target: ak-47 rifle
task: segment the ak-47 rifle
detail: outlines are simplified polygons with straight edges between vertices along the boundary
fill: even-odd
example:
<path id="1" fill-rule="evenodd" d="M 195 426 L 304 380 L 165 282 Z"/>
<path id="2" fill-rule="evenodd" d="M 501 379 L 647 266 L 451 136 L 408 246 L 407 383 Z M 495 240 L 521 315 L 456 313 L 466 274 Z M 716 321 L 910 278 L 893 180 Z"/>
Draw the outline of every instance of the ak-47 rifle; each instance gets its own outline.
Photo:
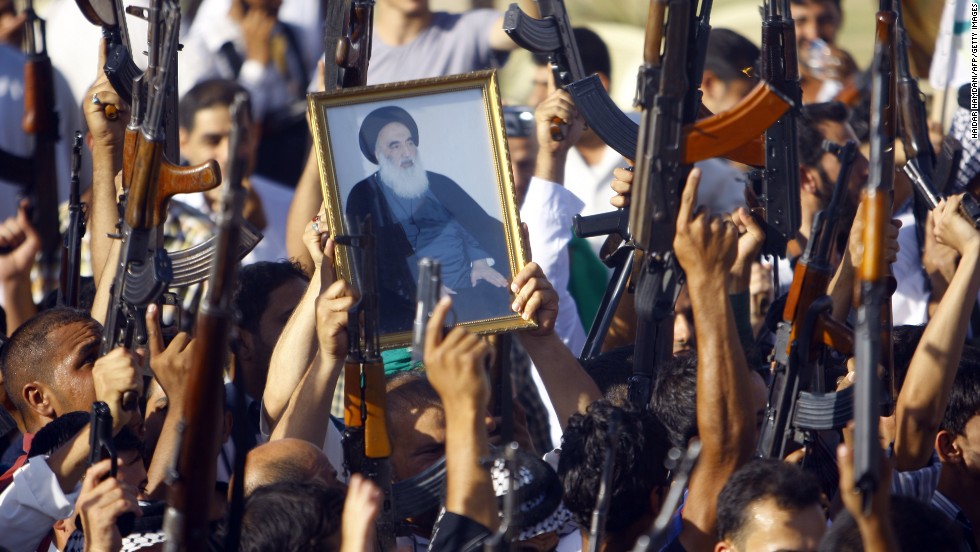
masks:
<path id="1" fill-rule="evenodd" d="M 60 252 L 60 233 L 58 221 L 58 189 L 55 168 L 55 144 L 58 140 L 59 117 L 55 109 L 53 68 L 46 47 L 46 24 L 34 11 L 32 0 L 27 0 L 25 14 L 27 19 L 25 25 L 26 57 L 24 68 L 24 115 L 22 121 L 22 130 L 34 138 L 34 151 L 32 157 L 32 178 L 29 193 L 32 205 L 32 225 L 40 233 L 41 245 L 39 263 L 44 291 L 52 290 L 57 281 L 57 259 Z"/>
<path id="2" fill-rule="evenodd" d="M 537 19 L 529 16 L 522 11 L 517 3 L 511 4 L 504 17 L 503 29 L 513 41 L 523 48 L 533 53 L 547 55 L 556 85 L 562 88 L 587 76 L 584 70 L 574 34 L 563 0 L 537 0 L 542 19 Z M 559 141 L 564 139 L 563 126 L 565 122 L 556 117 L 551 120 L 550 132 L 553 139 Z"/>
<path id="3" fill-rule="evenodd" d="M 646 26 L 643 69 L 639 78 L 642 112 L 630 211 L 630 226 L 634 242 L 643 256 L 634 294 L 637 315 L 633 370 L 629 383 L 629 400 L 640 409 L 648 404 L 652 391 L 652 378 L 656 365 L 672 356 L 673 326 L 673 309 L 683 281 L 683 273 L 673 254 L 672 246 L 681 191 L 691 167 L 683 161 L 684 148 L 682 126 L 697 117 L 691 106 L 696 106 L 697 82 L 692 82 L 692 64 L 689 59 L 689 39 L 694 21 L 692 3 L 686 0 L 652 0 Z"/>
<path id="4" fill-rule="evenodd" d="M 113 88 L 124 98 L 132 97 L 133 82 L 142 72 L 133 60 L 129 34 L 126 19 L 126 12 L 121 0 L 75 0 L 85 18 L 91 23 L 102 27 L 103 37 L 107 42 L 106 59 L 103 69 Z"/>
<path id="5" fill-rule="evenodd" d="M 412 366 L 416 366 L 423 361 L 425 340 L 427 324 L 434 308 L 439 299 L 441 291 L 441 263 L 435 259 L 424 257 L 418 261 L 418 280 L 416 294 L 416 313 L 413 325 L 413 333 L 411 351 L 411 360 Z"/>
<path id="6" fill-rule="evenodd" d="M 121 246 L 111 291 L 111 298 L 105 319 L 101 350 L 102 356 L 121 344 L 129 349 L 146 344 L 145 311 L 147 306 L 158 301 L 172 280 L 172 266 L 158 230 L 165 220 L 168 200 L 175 194 L 202 191 L 212 188 L 221 181 L 217 163 L 213 160 L 199 167 L 180 168 L 169 171 L 163 169 L 164 136 L 162 118 L 167 92 L 167 75 L 176 54 L 180 15 L 176 4 L 166 0 L 156 0 L 157 6 L 151 10 L 152 19 L 161 19 L 163 31 L 150 47 L 150 67 L 134 86 L 133 111 L 130 125 L 126 132 L 124 148 L 123 179 L 124 193 L 120 200 L 122 219 L 120 223 Z M 136 395 L 131 393 L 125 403 L 135 406 Z"/>
<path id="7" fill-rule="evenodd" d="M 349 350 L 344 370 L 345 428 L 343 439 L 345 468 L 349 473 L 361 473 L 381 488 L 383 495 L 383 505 L 376 522 L 376 529 L 379 549 L 384 552 L 394 550 L 395 538 L 395 525 L 392 489 L 392 472 L 389 460 L 391 448 L 385 420 L 386 402 L 384 367 L 380 354 L 376 239 L 371 218 L 360 221 L 351 221 L 358 234 L 334 236 L 337 244 L 349 246 L 359 261 L 356 265 L 357 285 L 361 297 L 349 311 Z"/>
<path id="8" fill-rule="evenodd" d="M 80 282 L 80 265 L 81 241 L 86 231 L 85 206 L 81 201 L 79 175 L 81 160 L 82 133 L 75 131 L 72 153 L 69 197 L 68 208 L 68 225 L 64 237 L 64 244 L 61 257 L 61 269 L 60 284 L 58 290 L 58 304 L 62 306 L 77 307 Z"/>
<path id="9" fill-rule="evenodd" d="M 895 39 L 896 17 L 891 0 L 881 0 L 876 17 L 875 49 L 872 70 L 870 174 L 862 203 L 864 218 L 863 236 L 864 254 L 857 273 L 861 296 L 855 330 L 856 379 L 855 384 L 854 487 L 861 492 L 865 511 L 870 509 L 872 497 L 880 484 L 879 461 L 882 452 L 878 435 L 878 426 L 881 413 L 881 382 L 877 371 L 882 359 L 882 341 L 881 326 L 891 320 L 882 320 L 882 307 L 888 300 L 888 269 L 884 256 L 884 233 L 892 212 L 892 196 L 895 162 L 894 157 L 897 117 L 895 74 Z"/>
<path id="10" fill-rule="evenodd" d="M 757 456 L 783 459 L 793 444 L 808 446 L 816 444 L 812 431 L 841 428 L 850 417 L 852 405 L 848 400 L 851 391 L 835 394 L 826 393 L 822 352 L 828 347 L 846 353 L 853 351 L 853 338 L 851 330 L 830 316 L 831 300 L 826 296 L 828 284 L 833 276 L 832 256 L 839 223 L 837 213 L 844 198 L 858 147 L 856 142 L 850 141 L 841 146 L 825 141 L 823 145 L 825 150 L 836 155 L 842 165 L 828 206 L 814 217 L 810 238 L 803 254 L 797 262 L 791 287 L 776 334 L 773 375 L 766 414 L 761 430 Z"/>
<path id="11" fill-rule="evenodd" d="M 792 102 L 793 106 L 765 131 L 766 147 L 766 162 L 763 177 L 763 196 L 766 207 L 767 238 L 765 248 L 767 253 L 776 256 L 785 256 L 786 242 L 795 239 L 801 222 L 799 183 L 798 143 L 796 122 L 802 97 L 797 59 L 795 27 L 790 10 L 790 0 L 765 0 L 763 6 L 762 43 L 761 52 L 761 77 Z"/>
<path id="12" fill-rule="evenodd" d="M 328 3 L 325 24 L 325 66 L 324 71 L 325 91 L 329 92 L 337 89 L 366 85 L 373 33 L 373 18 L 374 0 L 338 0 Z"/>
<path id="13" fill-rule="evenodd" d="M 238 272 L 238 260 L 236 252 L 244 219 L 242 213 L 246 193 L 242 184 L 247 160 L 247 136 L 248 118 L 247 95 L 239 93 L 230 108 L 233 124 L 230 139 L 229 175 L 222 188 L 221 209 L 217 223 L 217 254 L 208 281 L 208 288 L 199 310 L 196 326 L 196 346 L 188 375 L 187 396 L 180 433 L 180 446 L 174 480 L 170 482 L 169 505 L 165 515 L 164 527 L 167 537 L 166 550 L 206 550 L 208 526 L 216 469 L 214 462 L 201 462 L 201 458 L 215 458 L 220 448 L 223 372 L 228 359 L 228 344 L 235 321 L 232 300 Z M 235 534 L 240 528 L 231 522 L 228 531 Z"/>

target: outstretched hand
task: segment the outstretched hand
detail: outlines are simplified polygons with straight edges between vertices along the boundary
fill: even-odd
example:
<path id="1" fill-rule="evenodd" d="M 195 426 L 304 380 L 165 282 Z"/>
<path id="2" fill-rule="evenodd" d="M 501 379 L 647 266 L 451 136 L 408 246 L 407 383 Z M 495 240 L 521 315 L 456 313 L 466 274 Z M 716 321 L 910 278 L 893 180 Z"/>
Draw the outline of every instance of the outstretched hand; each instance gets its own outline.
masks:
<path id="1" fill-rule="evenodd" d="M 339 280 L 334 282 L 325 288 L 321 288 L 321 292 L 316 301 L 316 330 L 321 354 L 327 357 L 335 359 L 342 359 L 347 356 L 349 344 L 347 329 L 349 317 L 348 312 L 357 299 L 357 291 L 347 285 L 347 281 Z"/>
<path id="2" fill-rule="evenodd" d="M 933 211 L 935 224 L 934 231 L 937 241 L 941 244 L 951 247 L 961 255 L 980 252 L 980 232 L 959 212 L 963 194 L 959 194 L 942 200 Z"/>
<path id="3" fill-rule="evenodd" d="M 165 348 L 159 317 L 159 307 L 152 303 L 147 309 L 146 318 L 147 338 L 150 355 L 150 366 L 155 378 L 164 392 L 170 404 L 180 404 L 183 398 L 195 348 L 197 342 L 186 332 L 179 332 Z"/>
<path id="4" fill-rule="evenodd" d="M 341 552 L 370 552 L 374 550 L 376 537 L 374 523 L 381 509 L 383 497 L 381 490 L 369 479 L 355 473 L 351 476 L 343 508 L 342 523 L 342 535 Z"/>
<path id="5" fill-rule="evenodd" d="M 121 152 L 125 130 L 129 120 L 129 112 L 128 99 L 121 98 L 118 93 L 113 87 L 102 69 L 105 64 L 107 53 L 107 43 L 104 38 L 100 43 L 99 53 L 98 74 L 95 81 L 86 93 L 82 105 L 85 120 L 93 139 L 93 147 L 104 147 L 117 148 Z"/>
<path id="6" fill-rule="evenodd" d="M 507 280 L 501 273 L 491 267 L 485 259 L 473 261 L 470 275 L 471 285 L 475 287 L 480 280 L 485 281 L 496 287 L 507 287 Z"/>
<path id="7" fill-rule="evenodd" d="M 128 512 L 141 516 L 137 498 L 137 489 L 132 485 L 120 481 L 112 477 L 107 477 L 110 471 L 110 460 L 106 459 L 92 465 L 86 472 L 81 490 L 76 502 L 76 509 L 79 513 L 85 535 L 85 550 L 121 550 L 122 540 L 116 521 L 119 517 Z"/>

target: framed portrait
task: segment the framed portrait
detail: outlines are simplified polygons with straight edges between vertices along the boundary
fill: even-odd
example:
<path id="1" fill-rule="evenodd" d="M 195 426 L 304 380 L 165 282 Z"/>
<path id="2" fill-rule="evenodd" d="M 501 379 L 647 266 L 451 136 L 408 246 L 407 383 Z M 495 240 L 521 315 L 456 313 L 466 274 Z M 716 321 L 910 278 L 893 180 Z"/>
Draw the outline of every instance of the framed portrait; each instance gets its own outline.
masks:
<path id="1" fill-rule="evenodd" d="M 375 239 L 381 347 L 390 348 L 409 344 L 415 311 L 419 259 L 427 257 L 441 262 L 442 292 L 453 297 L 453 315 L 450 320 L 482 334 L 533 326 L 511 310 L 510 283 L 528 260 L 522 241 L 512 173 L 508 156 L 497 79 L 494 71 L 482 71 L 455 76 L 341 90 L 308 96 L 324 200 L 332 234 L 353 235 L 369 219 Z M 351 247 L 337 246 L 338 276 L 358 285 L 360 254 Z"/>

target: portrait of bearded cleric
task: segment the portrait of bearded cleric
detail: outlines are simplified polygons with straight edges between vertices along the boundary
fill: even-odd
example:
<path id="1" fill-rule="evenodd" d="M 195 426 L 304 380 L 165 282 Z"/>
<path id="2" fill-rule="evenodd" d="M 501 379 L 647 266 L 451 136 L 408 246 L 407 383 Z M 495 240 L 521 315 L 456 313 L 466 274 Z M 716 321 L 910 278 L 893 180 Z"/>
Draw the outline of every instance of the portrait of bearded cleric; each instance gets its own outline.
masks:
<path id="1" fill-rule="evenodd" d="M 350 230 L 370 215 L 377 240 L 378 276 L 381 332 L 410 331 L 414 317 L 419 258 L 428 257 L 441 261 L 443 292 L 452 296 L 458 321 L 472 321 L 510 315 L 509 270 L 503 223 L 486 212 L 460 184 L 442 174 L 426 170 L 419 125 L 414 117 L 401 106 L 387 105 L 373 110 L 362 121 L 358 135 L 359 152 L 378 169 L 355 184 L 348 195 L 344 209 L 346 226 Z"/>

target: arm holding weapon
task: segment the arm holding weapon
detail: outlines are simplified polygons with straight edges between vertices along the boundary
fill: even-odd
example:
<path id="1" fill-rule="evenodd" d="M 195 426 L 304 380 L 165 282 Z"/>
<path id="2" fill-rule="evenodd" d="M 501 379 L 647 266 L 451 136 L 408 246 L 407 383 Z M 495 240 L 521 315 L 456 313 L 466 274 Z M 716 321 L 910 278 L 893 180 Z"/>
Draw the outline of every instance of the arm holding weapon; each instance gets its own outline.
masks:
<path id="1" fill-rule="evenodd" d="M 954 275 L 939 305 L 946 305 L 946 309 L 938 309 L 929 322 L 913 356 L 896 405 L 896 436 L 894 446 L 895 467 L 902 471 L 917 469 L 925 465 L 933 450 L 933 440 L 946 407 L 962 351 L 974 299 L 980 291 L 980 272 L 976 267 L 980 261 L 980 233 L 958 211 L 961 196 L 955 196 L 941 202 L 935 209 L 935 234 L 939 242 L 956 250 L 961 256 Z"/>
<path id="2" fill-rule="evenodd" d="M 164 523 L 169 549 L 204 550 L 205 546 L 216 468 L 214 460 L 220 447 L 223 371 L 228 359 L 229 335 L 234 323 L 231 303 L 237 277 L 238 265 L 235 248 L 239 241 L 243 221 L 242 214 L 245 192 L 242 183 L 246 159 L 244 153 L 247 143 L 243 135 L 248 119 L 245 95 L 239 94 L 229 110 L 234 122 L 229 147 L 231 153 L 230 172 L 222 193 L 222 209 L 218 223 L 218 253 L 211 268 L 208 289 L 198 315 L 196 333 L 199 340 L 189 367 L 183 417 L 184 423 L 180 432 L 180 449 L 176 465 L 176 476 L 171 483 Z M 201 458 L 206 459 L 202 467 Z"/>
<path id="3" fill-rule="evenodd" d="M 29 200 L 23 199 L 20 204 L 16 215 L 0 223 L 4 235 L 0 237 L 0 246 L 4 251 L 0 253 L 0 287 L 3 297 L 7 331 L 11 335 L 16 328 L 36 314 L 37 310 L 32 297 L 30 273 L 37 255 L 41 248 L 41 239 L 31 222 L 28 212 Z"/>

